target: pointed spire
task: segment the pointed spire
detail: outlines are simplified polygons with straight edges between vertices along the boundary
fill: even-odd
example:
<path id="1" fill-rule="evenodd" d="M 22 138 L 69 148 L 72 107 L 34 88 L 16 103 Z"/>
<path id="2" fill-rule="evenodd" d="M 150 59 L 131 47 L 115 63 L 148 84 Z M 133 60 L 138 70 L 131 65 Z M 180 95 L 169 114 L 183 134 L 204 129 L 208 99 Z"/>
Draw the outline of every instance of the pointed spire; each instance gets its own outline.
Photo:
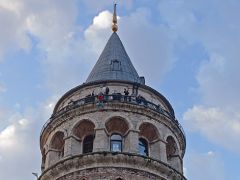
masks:
<path id="1" fill-rule="evenodd" d="M 116 8 L 117 4 L 116 0 L 114 2 L 114 8 L 113 19 L 113 23 L 112 28 L 113 32 L 117 32 L 118 28 L 117 21 L 117 14 L 116 10 L 117 12 Z"/>
<path id="2" fill-rule="evenodd" d="M 139 82 L 140 78 L 129 57 L 117 33 L 113 33 L 106 45 L 96 64 L 95 65 L 87 79 L 86 83 L 97 81 L 113 80 L 117 80 L 135 82 Z"/>
<path id="3" fill-rule="evenodd" d="M 112 80 L 121 81 L 125 81 L 144 84 L 144 78 L 139 76 L 130 59 L 117 33 L 116 33 L 118 29 L 117 23 L 116 0 L 114 2 L 113 24 L 112 27 L 113 32 L 104 49 L 99 58 L 97 62 L 93 68 L 86 81 L 86 83 L 94 82 L 99 81 L 107 81 Z"/>

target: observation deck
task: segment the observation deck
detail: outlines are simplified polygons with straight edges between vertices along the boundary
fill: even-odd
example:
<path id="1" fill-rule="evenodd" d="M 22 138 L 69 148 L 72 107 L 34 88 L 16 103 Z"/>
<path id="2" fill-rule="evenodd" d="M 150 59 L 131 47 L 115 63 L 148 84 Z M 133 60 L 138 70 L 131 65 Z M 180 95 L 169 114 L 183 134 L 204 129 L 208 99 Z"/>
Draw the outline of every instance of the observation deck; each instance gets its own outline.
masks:
<path id="1" fill-rule="evenodd" d="M 51 132 L 54 128 L 54 127 L 59 125 L 65 121 L 70 116 L 70 112 L 73 112 L 77 110 L 81 113 L 87 113 L 95 111 L 105 111 L 110 109 L 114 110 L 115 109 L 126 111 L 131 111 L 137 113 L 141 113 L 145 111 L 152 114 L 154 116 L 158 115 L 163 117 L 173 123 L 177 129 L 177 130 L 183 139 L 184 147 L 186 147 L 186 140 L 185 133 L 181 125 L 175 117 L 170 113 L 164 109 L 159 105 L 153 103 L 149 101 L 142 97 L 134 96 L 126 96 L 119 93 L 115 93 L 117 94 L 103 95 L 103 100 L 100 100 L 98 95 L 94 96 L 89 96 L 75 101 L 71 101 L 68 105 L 58 111 L 56 111 L 44 125 L 41 131 L 41 135 L 40 140 L 42 140 L 42 136 L 47 132 Z M 186 152 L 184 150 L 183 154 Z M 42 141 L 41 142 L 43 145 Z"/>

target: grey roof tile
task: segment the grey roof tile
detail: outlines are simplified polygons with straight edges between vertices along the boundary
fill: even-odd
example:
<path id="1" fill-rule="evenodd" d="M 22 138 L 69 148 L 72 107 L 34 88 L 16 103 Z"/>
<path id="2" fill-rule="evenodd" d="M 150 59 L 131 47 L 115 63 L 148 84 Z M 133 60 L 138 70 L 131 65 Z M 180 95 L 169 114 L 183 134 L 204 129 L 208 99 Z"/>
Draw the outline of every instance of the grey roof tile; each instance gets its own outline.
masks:
<path id="1" fill-rule="evenodd" d="M 87 79 L 86 82 L 91 82 L 103 80 L 119 80 L 135 82 L 139 82 L 140 80 L 139 76 L 130 59 L 126 52 L 124 47 L 118 35 L 114 32 L 108 41 L 103 51 L 98 60 Z"/>

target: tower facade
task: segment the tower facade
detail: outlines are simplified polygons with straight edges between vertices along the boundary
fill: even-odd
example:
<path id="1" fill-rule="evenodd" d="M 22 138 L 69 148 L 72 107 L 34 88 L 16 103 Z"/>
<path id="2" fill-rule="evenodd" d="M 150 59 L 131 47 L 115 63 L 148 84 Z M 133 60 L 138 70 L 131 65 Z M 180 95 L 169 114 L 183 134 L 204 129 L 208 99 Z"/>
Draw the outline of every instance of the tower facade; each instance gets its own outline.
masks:
<path id="1" fill-rule="evenodd" d="M 96 64 L 85 83 L 70 90 L 60 98 L 55 107 L 52 115 L 43 128 L 40 138 L 40 146 L 42 154 L 42 173 L 38 180 L 127 180 L 131 179 L 136 180 L 182 180 L 186 178 L 183 175 L 183 161 L 186 145 L 186 140 L 183 130 L 175 117 L 173 108 L 166 98 L 157 91 L 145 84 L 144 77 L 139 76 L 130 59 L 117 33 L 116 4 L 113 21 L 113 32 Z"/>

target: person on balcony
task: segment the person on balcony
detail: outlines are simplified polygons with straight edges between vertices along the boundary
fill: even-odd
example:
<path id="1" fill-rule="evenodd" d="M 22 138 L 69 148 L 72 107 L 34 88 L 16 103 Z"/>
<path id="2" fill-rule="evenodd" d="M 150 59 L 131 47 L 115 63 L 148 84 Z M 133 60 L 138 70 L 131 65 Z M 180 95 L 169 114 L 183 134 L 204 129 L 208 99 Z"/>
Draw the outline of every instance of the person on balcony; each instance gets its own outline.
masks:
<path id="1" fill-rule="evenodd" d="M 125 97 L 124 95 L 124 101 L 127 101 L 128 99 L 129 94 L 129 90 L 125 88 L 124 89 L 124 93 Z"/>
<path id="2" fill-rule="evenodd" d="M 104 106 L 104 96 L 102 92 L 100 92 L 97 97 L 98 102 L 97 103 L 97 107 L 99 108 L 103 108 Z"/>
<path id="3" fill-rule="evenodd" d="M 107 95 L 109 95 L 109 91 L 110 91 L 108 86 L 107 88 L 106 86 L 105 93 Z"/>

